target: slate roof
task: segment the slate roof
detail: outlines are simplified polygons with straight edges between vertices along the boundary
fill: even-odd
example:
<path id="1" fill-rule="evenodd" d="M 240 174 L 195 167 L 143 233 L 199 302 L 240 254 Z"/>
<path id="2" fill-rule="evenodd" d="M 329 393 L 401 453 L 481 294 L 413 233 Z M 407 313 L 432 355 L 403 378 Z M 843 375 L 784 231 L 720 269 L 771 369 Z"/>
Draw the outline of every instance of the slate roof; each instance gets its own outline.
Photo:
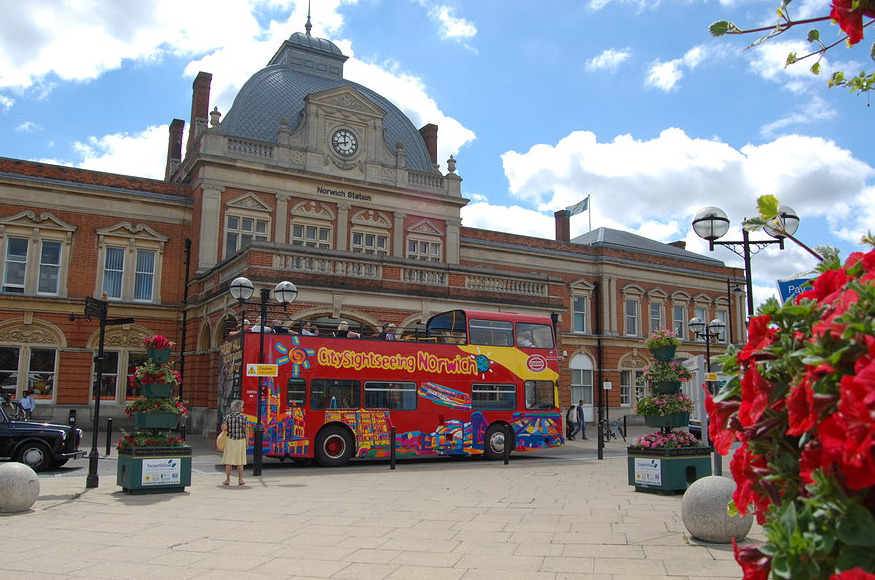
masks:
<path id="1" fill-rule="evenodd" d="M 697 262 L 714 266 L 724 266 L 722 261 L 699 254 L 667 244 L 656 241 L 628 232 L 607 228 L 598 228 L 572 239 L 572 243 L 583 245 L 602 246 L 632 251 L 673 257 L 687 261 Z"/>

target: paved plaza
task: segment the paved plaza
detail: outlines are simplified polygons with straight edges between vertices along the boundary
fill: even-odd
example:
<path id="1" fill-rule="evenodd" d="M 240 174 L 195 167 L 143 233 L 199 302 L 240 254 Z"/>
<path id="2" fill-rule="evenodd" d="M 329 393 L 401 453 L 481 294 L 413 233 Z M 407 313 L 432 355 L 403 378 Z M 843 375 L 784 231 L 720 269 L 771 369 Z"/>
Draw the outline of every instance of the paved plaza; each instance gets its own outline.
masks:
<path id="1" fill-rule="evenodd" d="M 116 580 L 142 578 L 308 578 L 476 580 L 480 579 L 571 580 L 739 579 L 743 576 L 728 544 L 705 544 L 691 539 L 680 518 L 681 497 L 637 492 L 628 483 L 624 445 L 610 443 L 604 459 L 598 461 L 593 435 L 589 441 L 573 441 L 563 449 L 544 452 L 534 457 L 512 456 L 509 464 L 470 460 L 404 461 L 391 471 L 387 462 L 358 464 L 336 469 L 266 463 L 261 477 L 253 477 L 247 468 L 245 486 L 223 486 L 209 440 L 193 439 L 194 455 L 192 481 L 183 493 L 132 495 L 122 492 L 113 477 L 102 475 L 98 488 L 85 488 L 85 475 L 40 477 L 40 497 L 29 512 L 0 515 L 4 560 L 0 577 L 13 579 L 108 578 Z M 747 541 L 762 541 L 762 530 L 755 524 Z M 114 454 L 100 460 L 103 466 L 115 462 Z"/>

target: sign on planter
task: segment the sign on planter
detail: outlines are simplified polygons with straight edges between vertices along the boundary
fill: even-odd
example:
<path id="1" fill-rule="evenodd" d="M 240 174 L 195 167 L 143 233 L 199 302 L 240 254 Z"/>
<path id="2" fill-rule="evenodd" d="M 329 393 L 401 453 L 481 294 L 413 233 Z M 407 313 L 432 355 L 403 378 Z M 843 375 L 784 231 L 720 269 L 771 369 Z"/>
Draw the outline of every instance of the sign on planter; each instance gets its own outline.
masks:
<path id="1" fill-rule="evenodd" d="M 641 458 L 637 456 L 634 460 L 634 479 L 636 485 L 651 485 L 662 486 L 661 475 L 661 460 L 656 458 L 648 457 Z"/>

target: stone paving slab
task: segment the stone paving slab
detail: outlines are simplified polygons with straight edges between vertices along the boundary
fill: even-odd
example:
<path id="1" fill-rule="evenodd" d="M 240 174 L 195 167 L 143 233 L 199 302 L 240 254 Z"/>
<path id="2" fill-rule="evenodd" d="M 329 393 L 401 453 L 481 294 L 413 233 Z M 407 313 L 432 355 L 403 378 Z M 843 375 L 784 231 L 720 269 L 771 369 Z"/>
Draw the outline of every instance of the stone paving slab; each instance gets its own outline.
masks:
<path id="1" fill-rule="evenodd" d="M 182 493 L 128 495 L 105 476 L 98 488 L 85 489 L 85 477 L 40 478 L 40 497 L 29 512 L 0 515 L 4 552 L 3 577 L 21 579 L 110 578 L 114 580 L 163 577 L 184 578 L 294 578 L 417 579 L 648 580 L 737 579 L 743 577 L 728 545 L 702 543 L 690 538 L 680 519 L 681 497 L 636 492 L 627 483 L 626 456 L 614 455 L 603 460 L 589 459 L 560 462 L 553 459 L 503 462 L 455 462 L 440 466 L 406 463 L 395 469 L 268 469 L 257 479 L 247 470 L 247 486 L 221 486 L 222 473 L 193 472 L 191 486 Z M 747 541 L 762 541 L 762 530 L 755 525 Z M 574 444 L 595 446 L 592 440 Z"/>

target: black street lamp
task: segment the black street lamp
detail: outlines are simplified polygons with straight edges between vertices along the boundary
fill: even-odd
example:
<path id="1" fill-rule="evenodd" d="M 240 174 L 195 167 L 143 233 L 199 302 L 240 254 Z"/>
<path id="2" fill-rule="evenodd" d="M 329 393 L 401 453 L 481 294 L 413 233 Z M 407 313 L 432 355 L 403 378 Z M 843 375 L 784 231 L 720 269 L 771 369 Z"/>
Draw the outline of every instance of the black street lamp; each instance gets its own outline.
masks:
<path id="1" fill-rule="evenodd" d="M 705 365 L 707 374 L 711 375 L 711 366 L 710 345 L 712 340 L 717 341 L 721 339 L 722 334 L 726 327 L 723 321 L 716 318 L 706 325 L 701 319 L 694 317 L 689 322 L 689 327 L 695 334 L 697 338 L 704 340 L 706 349 Z M 722 475 L 722 460 L 720 455 L 714 452 L 714 475 Z M 704 417 L 702 423 L 703 437 L 707 438 L 707 421 Z M 709 391 L 713 395 L 711 380 L 706 375 L 706 381 Z"/>
<path id="2" fill-rule="evenodd" d="M 254 432 L 254 439 L 253 476 L 261 476 L 263 460 L 263 433 L 262 412 L 263 390 L 263 377 L 259 375 L 258 379 L 256 421 Z M 238 301 L 242 307 L 254 293 L 254 285 L 248 278 L 239 277 L 232 280 L 229 290 L 232 297 Z M 259 363 L 264 364 L 264 336 L 267 323 L 267 309 L 268 301 L 271 291 L 267 288 L 261 288 L 260 293 L 260 313 L 261 319 L 259 327 L 259 338 L 260 342 L 259 355 Z M 295 301 L 299 292 L 293 283 L 286 281 L 282 281 L 276 285 L 273 291 L 275 300 L 284 306 Z"/>
<path id="3" fill-rule="evenodd" d="M 724 246 L 743 259 L 744 263 L 747 294 L 747 318 L 754 315 L 753 298 L 753 289 L 750 260 L 752 256 L 771 244 L 778 244 L 780 249 L 784 249 L 783 240 L 787 235 L 791 236 L 796 232 L 800 220 L 793 209 L 782 204 L 778 209 L 778 214 L 782 227 L 781 231 L 768 227 L 763 227 L 764 231 L 775 239 L 750 241 L 748 229 L 742 228 L 742 241 L 716 241 L 728 232 L 729 226 L 729 220 L 726 213 L 721 209 L 713 206 L 705 207 L 696 214 L 692 222 L 692 226 L 696 234 L 709 242 L 709 249 L 713 252 L 715 244 Z M 755 248 L 752 253 L 751 246 Z"/>
<path id="4" fill-rule="evenodd" d="M 733 294 L 737 297 L 743 292 L 738 285 L 732 285 L 731 279 L 727 278 L 726 285 L 727 283 L 727 295 L 729 331 L 728 344 L 735 344 L 732 305 L 732 298 Z M 737 299 L 735 303 L 739 303 Z"/>

